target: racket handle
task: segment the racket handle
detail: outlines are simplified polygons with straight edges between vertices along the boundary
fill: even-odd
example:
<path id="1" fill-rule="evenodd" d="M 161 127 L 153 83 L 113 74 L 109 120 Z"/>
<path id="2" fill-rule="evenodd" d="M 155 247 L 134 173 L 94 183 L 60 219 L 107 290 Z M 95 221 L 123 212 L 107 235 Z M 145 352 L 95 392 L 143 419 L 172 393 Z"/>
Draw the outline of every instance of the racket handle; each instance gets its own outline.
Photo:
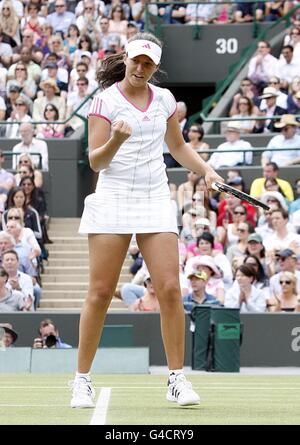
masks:
<path id="1" fill-rule="evenodd" d="M 216 182 L 214 182 L 211 184 L 211 188 L 216 191 L 219 191 L 219 189 Z"/>

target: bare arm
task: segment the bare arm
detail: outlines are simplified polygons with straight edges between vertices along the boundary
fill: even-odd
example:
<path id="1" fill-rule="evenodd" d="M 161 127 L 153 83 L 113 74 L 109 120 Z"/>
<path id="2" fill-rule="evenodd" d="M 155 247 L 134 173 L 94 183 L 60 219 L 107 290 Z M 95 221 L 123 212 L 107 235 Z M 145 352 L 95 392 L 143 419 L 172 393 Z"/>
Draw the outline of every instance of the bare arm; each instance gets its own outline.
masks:
<path id="1" fill-rule="evenodd" d="M 205 176 L 206 184 L 209 189 L 214 181 L 224 182 L 223 178 L 218 175 L 198 154 L 184 141 L 179 125 L 177 116 L 175 113 L 168 121 L 166 134 L 165 139 L 170 151 L 171 155 L 175 158 L 177 162 L 189 170 L 193 171 L 197 173 L 202 176 Z"/>
<path id="2" fill-rule="evenodd" d="M 97 172 L 108 167 L 110 163 L 122 144 L 131 134 L 131 128 L 126 122 L 122 121 L 117 122 L 112 125 L 104 119 L 94 116 L 90 116 L 89 121 L 89 160 L 91 168 L 96 172 Z"/>

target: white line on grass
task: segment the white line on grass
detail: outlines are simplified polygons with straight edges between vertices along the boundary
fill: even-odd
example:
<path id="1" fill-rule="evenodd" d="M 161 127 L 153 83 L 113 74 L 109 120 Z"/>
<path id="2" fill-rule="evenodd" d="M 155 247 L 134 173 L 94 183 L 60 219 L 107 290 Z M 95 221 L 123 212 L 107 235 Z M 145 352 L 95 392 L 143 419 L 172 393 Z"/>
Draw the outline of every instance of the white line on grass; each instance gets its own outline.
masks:
<path id="1" fill-rule="evenodd" d="M 108 407 L 111 393 L 111 389 L 110 387 L 106 387 L 101 390 L 90 424 L 91 425 L 105 425 Z"/>

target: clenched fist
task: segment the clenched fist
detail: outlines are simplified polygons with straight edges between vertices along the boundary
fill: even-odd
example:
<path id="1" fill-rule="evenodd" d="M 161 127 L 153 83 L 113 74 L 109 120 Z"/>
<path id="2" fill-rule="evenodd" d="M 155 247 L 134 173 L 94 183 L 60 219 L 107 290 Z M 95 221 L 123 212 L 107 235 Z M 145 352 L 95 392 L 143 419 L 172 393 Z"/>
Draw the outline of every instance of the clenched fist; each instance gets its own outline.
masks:
<path id="1" fill-rule="evenodd" d="M 132 130 L 130 126 L 124 121 L 118 121 L 114 123 L 113 123 L 111 127 L 112 133 L 112 139 L 121 144 L 131 136 Z"/>

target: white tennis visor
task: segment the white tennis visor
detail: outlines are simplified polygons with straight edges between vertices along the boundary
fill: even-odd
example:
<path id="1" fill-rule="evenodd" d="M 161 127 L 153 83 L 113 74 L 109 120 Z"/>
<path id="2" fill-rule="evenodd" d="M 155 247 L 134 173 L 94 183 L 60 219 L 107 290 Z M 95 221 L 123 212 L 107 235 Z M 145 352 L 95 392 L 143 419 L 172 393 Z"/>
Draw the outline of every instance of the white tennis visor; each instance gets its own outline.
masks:
<path id="1" fill-rule="evenodd" d="M 134 40 L 128 44 L 126 48 L 126 52 L 129 58 L 133 58 L 139 55 L 145 55 L 149 57 L 157 65 L 159 65 L 162 53 L 162 49 L 155 43 L 151 41 L 147 40 Z"/>

